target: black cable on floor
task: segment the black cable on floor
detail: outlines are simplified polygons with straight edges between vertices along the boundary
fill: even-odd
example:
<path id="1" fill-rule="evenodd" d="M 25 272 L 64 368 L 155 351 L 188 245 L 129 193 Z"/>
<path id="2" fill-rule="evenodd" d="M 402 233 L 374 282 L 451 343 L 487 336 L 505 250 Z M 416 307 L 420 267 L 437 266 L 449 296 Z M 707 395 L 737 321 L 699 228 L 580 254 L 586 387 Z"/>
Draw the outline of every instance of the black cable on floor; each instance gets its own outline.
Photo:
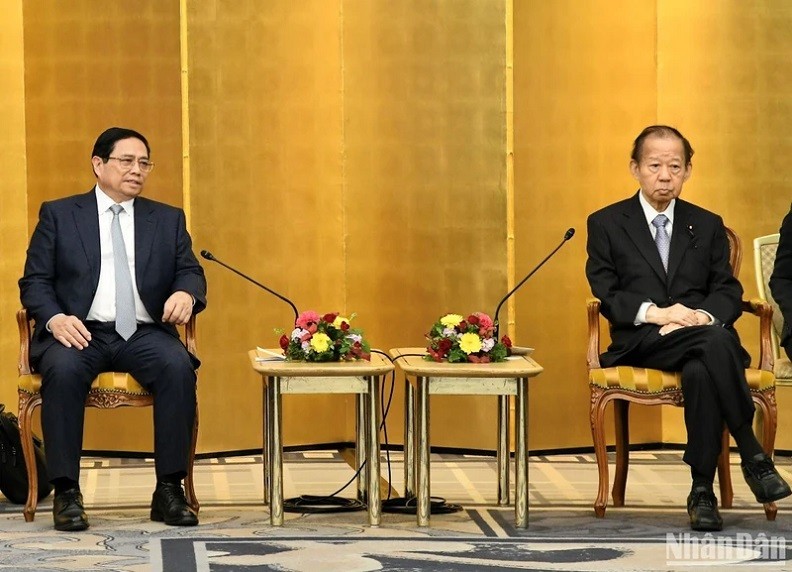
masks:
<path id="1" fill-rule="evenodd" d="M 326 496 L 306 495 L 285 499 L 283 503 L 284 512 L 293 512 L 314 514 L 322 513 L 351 512 L 365 510 L 368 505 L 357 499 L 340 498 L 336 496 L 344 490 L 357 479 L 366 465 L 365 459 L 347 483 L 331 494 Z M 384 433 L 389 481 L 391 483 L 391 468 L 386 425 L 387 416 L 391 405 L 395 387 L 395 370 L 391 374 L 391 386 L 386 407 L 384 400 L 384 381 L 381 393 L 381 407 L 383 414 L 380 428 Z M 370 352 L 381 354 L 393 363 L 389 355 L 379 350 L 373 349 Z M 390 499 L 390 486 L 387 497 Z"/>

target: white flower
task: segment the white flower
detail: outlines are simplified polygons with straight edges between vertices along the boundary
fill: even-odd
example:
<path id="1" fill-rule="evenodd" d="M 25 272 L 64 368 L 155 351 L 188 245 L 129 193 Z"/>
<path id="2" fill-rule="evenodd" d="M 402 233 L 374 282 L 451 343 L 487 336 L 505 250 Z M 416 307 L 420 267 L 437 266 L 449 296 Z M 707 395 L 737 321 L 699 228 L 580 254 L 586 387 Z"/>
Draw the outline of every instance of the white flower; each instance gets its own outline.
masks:
<path id="1" fill-rule="evenodd" d="M 445 327 L 442 333 L 444 337 L 448 338 L 453 339 L 458 337 L 457 333 L 454 327 Z"/>
<path id="2" fill-rule="evenodd" d="M 301 343 L 301 347 L 303 351 L 307 353 L 311 351 L 310 341 L 305 341 Z"/>
<path id="3" fill-rule="evenodd" d="M 295 328 L 290 335 L 291 340 L 299 340 L 305 332 L 307 331 L 301 328 Z"/>
<path id="4" fill-rule="evenodd" d="M 493 348 L 495 344 L 495 340 L 492 338 L 487 338 L 482 340 L 482 351 L 487 352 L 488 352 Z"/>
<path id="5" fill-rule="evenodd" d="M 362 336 L 359 334 L 348 334 L 346 337 L 354 342 L 361 342 L 362 344 Z"/>

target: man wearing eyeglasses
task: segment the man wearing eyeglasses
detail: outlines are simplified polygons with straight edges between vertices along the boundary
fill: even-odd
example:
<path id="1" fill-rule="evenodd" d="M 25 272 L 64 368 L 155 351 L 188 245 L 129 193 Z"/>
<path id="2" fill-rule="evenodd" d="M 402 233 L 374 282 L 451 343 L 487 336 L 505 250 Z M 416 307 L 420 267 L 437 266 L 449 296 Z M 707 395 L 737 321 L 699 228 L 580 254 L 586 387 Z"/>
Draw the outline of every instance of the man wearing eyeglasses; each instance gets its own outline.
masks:
<path id="1" fill-rule="evenodd" d="M 85 397 L 94 378 L 103 371 L 127 371 L 154 396 L 155 463 L 157 482 L 151 505 L 151 518 L 173 526 L 197 525 L 198 517 L 187 505 L 181 482 L 186 475 L 195 416 L 197 359 L 181 343 L 175 325 L 187 323 L 193 313 L 202 311 L 206 304 L 206 280 L 192 249 L 183 210 L 140 197 L 152 167 L 149 145 L 144 136 L 134 130 L 112 127 L 101 134 L 94 145 L 91 161 L 97 184 L 88 193 L 43 203 L 28 250 L 24 273 L 20 280 L 21 302 L 35 322 L 30 360 L 42 377 L 42 421 L 49 475 L 55 488 L 53 511 L 56 530 L 79 531 L 89 527 L 79 486 L 79 461 L 82 443 Z"/>

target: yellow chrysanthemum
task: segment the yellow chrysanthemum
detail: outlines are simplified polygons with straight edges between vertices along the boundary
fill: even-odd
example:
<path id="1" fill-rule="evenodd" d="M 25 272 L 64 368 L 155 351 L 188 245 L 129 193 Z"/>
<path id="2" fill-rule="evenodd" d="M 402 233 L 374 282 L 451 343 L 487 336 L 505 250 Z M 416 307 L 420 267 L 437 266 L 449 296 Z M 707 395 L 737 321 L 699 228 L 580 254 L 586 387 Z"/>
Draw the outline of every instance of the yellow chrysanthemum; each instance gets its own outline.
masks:
<path id="1" fill-rule="evenodd" d="M 440 319 L 440 323 L 444 326 L 449 327 L 454 327 L 461 323 L 464 318 L 460 315 L 456 314 L 449 314 L 444 316 Z"/>
<path id="2" fill-rule="evenodd" d="M 338 315 L 340 316 L 337 316 L 332 325 L 336 328 L 341 328 L 341 324 L 344 322 L 349 323 L 350 320 L 348 318 Z"/>
<path id="3" fill-rule="evenodd" d="M 313 335 L 310 341 L 310 345 L 315 351 L 320 353 L 328 350 L 331 344 L 331 340 L 329 336 L 325 334 L 320 332 Z"/>
<path id="4" fill-rule="evenodd" d="M 475 333 L 465 333 L 460 336 L 459 345 L 461 350 L 468 354 L 474 353 L 480 351 L 482 347 L 481 338 Z"/>

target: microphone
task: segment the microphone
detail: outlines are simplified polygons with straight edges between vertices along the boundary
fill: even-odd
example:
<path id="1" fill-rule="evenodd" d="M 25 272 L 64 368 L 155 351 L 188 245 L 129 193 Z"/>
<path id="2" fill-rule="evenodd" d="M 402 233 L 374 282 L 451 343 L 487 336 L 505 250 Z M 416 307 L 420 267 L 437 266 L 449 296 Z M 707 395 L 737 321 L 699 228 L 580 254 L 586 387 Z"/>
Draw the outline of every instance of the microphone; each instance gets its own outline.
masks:
<path id="1" fill-rule="evenodd" d="M 560 244 L 557 246 L 526 276 L 510 291 L 503 298 L 498 305 L 494 315 L 495 339 L 499 341 L 499 323 L 498 318 L 499 310 L 506 300 L 510 297 L 540 268 L 569 240 L 575 235 L 575 228 L 569 228 L 566 232 Z"/>
<path id="2" fill-rule="evenodd" d="M 287 298 L 232 267 L 218 259 L 210 252 L 206 250 L 202 250 L 199 255 L 208 260 L 213 261 L 221 265 L 230 270 L 268 292 L 289 304 L 294 311 L 295 319 L 295 323 L 299 316 L 299 313 L 294 303 Z"/>

